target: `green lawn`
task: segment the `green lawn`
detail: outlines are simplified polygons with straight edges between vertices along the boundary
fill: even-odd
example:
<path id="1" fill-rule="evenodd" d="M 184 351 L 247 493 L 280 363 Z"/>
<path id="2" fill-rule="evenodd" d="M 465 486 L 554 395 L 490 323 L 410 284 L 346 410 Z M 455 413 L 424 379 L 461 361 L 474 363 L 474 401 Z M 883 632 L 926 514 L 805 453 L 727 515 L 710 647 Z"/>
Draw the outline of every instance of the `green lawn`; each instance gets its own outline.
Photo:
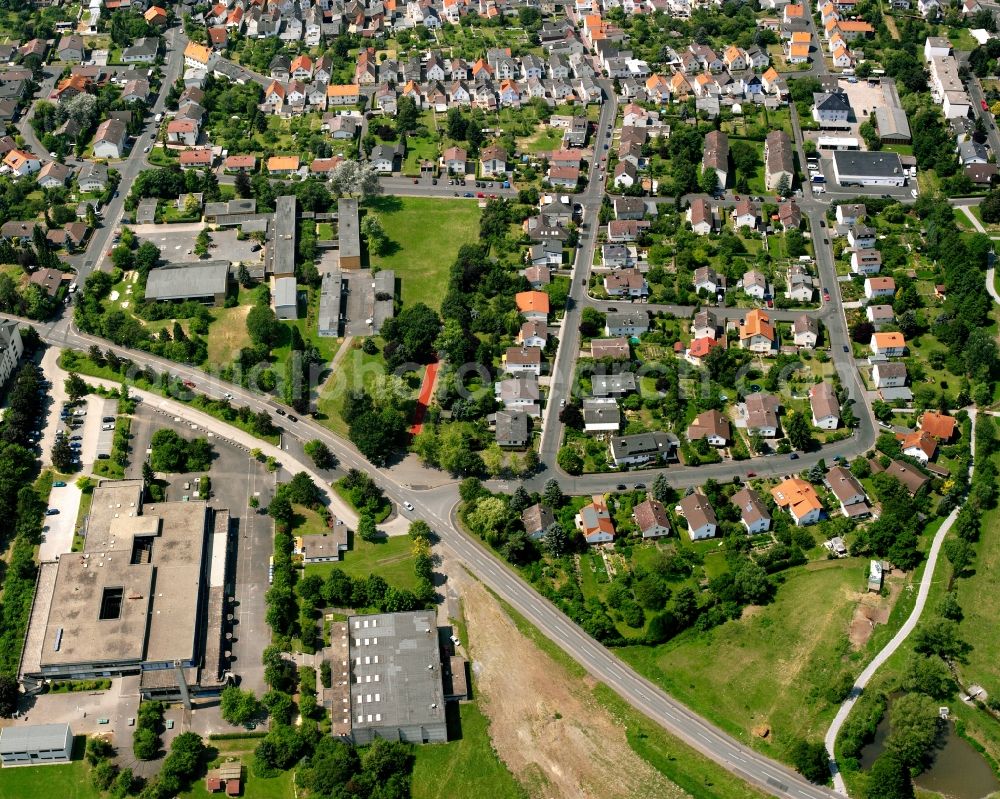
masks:
<path id="1" fill-rule="evenodd" d="M 1000 594 L 997 590 L 997 570 L 1000 566 L 1000 511 L 994 510 L 984 515 L 980 541 L 976 547 L 977 552 L 974 574 L 956 581 L 958 599 L 964 613 L 961 629 L 963 639 L 975 644 L 968 656 L 968 663 L 959 667 L 964 680 L 982 685 L 991 697 L 1000 696 L 1000 642 L 996 635 L 996 620 L 1000 615 Z"/>
<path id="2" fill-rule="evenodd" d="M 251 342 L 246 326 L 246 318 L 252 306 L 247 304 L 231 308 L 221 308 L 213 309 L 212 313 L 214 320 L 210 323 L 207 337 L 208 347 L 208 360 L 212 365 L 221 366 L 231 364 L 241 348 L 249 346 Z"/>
<path id="3" fill-rule="evenodd" d="M 324 577 L 332 568 L 339 568 L 352 577 L 364 577 L 371 573 L 377 573 L 394 587 L 414 590 L 417 584 L 409 536 L 397 536 L 375 543 L 370 543 L 354 537 L 352 550 L 342 554 L 343 561 L 335 563 L 310 564 L 306 569 L 307 574 L 317 573 Z"/>
<path id="4" fill-rule="evenodd" d="M 855 605 L 850 595 L 862 587 L 863 564 L 858 559 L 843 559 L 790 570 L 773 603 L 738 621 L 731 621 L 707 633 L 688 632 L 660 647 L 631 647 L 620 650 L 622 657 L 681 701 L 748 743 L 752 727 L 766 722 L 772 729 L 770 740 L 784 746 L 796 735 L 820 739 L 835 709 L 820 696 L 826 684 L 844 667 L 839 662 L 848 650 L 847 630 Z M 771 751 L 755 737 L 754 742 Z"/>
<path id="5" fill-rule="evenodd" d="M 78 736 L 78 741 L 74 741 L 74 754 L 81 758 L 67 764 L 18 767 L 0 769 L 0 796 L 15 799 L 51 799 L 55 797 L 62 799 L 99 799 L 101 795 L 91 785 L 88 766 L 82 758 L 83 747 L 82 742 L 84 736 Z"/>
<path id="6" fill-rule="evenodd" d="M 351 350 L 340 360 L 334 372 L 317 391 L 317 412 L 315 418 L 328 428 L 341 435 L 347 435 L 347 426 L 341 417 L 341 412 L 345 398 L 351 390 L 369 386 L 376 376 L 385 373 L 385 365 L 380 353 L 369 355 L 362 350 L 362 339 L 354 339 Z M 383 342 L 377 341 L 381 348 Z M 324 340 L 317 337 L 318 342 Z"/>
<path id="7" fill-rule="evenodd" d="M 319 514 L 312 510 L 301 505 L 293 504 L 294 518 L 294 522 L 292 534 L 301 536 L 310 535 L 321 535 L 329 532 L 329 529 Z"/>
<path id="8" fill-rule="evenodd" d="M 444 294 L 449 270 L 459 249 L 463 244 L 474 243 L 478 238 L 478 222 L 480 213 L 476 202 L 464 199 L 445 199 L 402 197 L 380 197 L 368 202 L 368 208 L 379 215 L 388 238 L 396 245 L 394 252 L 387 256 L 373 258 L 371 263 L 383 268 L 395 270 L 397 279 L 401 280 L 401 296 L 404 304 L 424 303 L 434 309 L 439 309 Z"/>
<path id="9" fill-rule="evenodd" d="M 462 739 L 442 744 L 420 746 L 414 749 L 415 761 L 412 782 L 412 795 L 413 799 L 516 799 L 527 796 L 525 792 L 493 750 L 489 734 L 489 721 L 475 704 L 464 704 L 460 706 Z"/>

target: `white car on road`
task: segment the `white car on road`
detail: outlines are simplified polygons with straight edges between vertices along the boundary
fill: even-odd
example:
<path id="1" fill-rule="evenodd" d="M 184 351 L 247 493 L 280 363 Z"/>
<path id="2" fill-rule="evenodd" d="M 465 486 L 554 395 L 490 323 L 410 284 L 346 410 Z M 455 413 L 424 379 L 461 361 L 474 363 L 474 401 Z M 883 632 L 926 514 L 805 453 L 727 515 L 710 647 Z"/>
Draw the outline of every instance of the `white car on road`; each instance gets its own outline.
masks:
<path id="1" fill-rule="evenodd" d="M 413 504 L 408 501 L 406 501 L 402 503 L 404 508 L 408 511 L 414 511 L 414 507 Z"/>

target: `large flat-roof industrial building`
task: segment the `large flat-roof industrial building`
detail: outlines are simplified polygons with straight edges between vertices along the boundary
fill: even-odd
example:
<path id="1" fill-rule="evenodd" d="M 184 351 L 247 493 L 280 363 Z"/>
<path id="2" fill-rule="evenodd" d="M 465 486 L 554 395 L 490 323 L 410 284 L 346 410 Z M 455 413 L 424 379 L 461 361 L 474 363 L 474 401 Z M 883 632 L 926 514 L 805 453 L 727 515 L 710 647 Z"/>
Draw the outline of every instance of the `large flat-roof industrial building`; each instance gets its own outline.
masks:
<path id="1" fill-rule="evenodd" d="M 79 679 L 139 673 L 141 694 L 148 698 L 186 697 L 187 693 L 212 693 L 221 689 L 225 674 L 223 639 L 224 598 L 230 521 L 228 510 L 213 508 L 203 502 L 168 502 L 144 504 L 142 480 L 102 481 L 94 491 L 83 552 L 63 554 L 58 561 L 42 562 L 19 671 L 28 690 L 46 679 Z"/>
<path id="2" fill-rule="evenodd" d="M 324 690 L 323 703 L 330 710 L 333 734 L 358 745 L 365 745 L 378 738 L 416 743 L 445 742 L 447 737 L 441 644 L 434 610 L 348 617 L 346 622 L 336 623 L 331 631 L 331 644 L 326 654 L 333 668 L 334 686 Z"/>
<path id="3" fill-rule="evenodd" d="M 898 154 L 890 152 L 846 151 L 841 150 L 833 152 L 833 167 L 835 179 L 840 186 L 891 186 L 900 187 L 906 185 L 907 175 Z"/>

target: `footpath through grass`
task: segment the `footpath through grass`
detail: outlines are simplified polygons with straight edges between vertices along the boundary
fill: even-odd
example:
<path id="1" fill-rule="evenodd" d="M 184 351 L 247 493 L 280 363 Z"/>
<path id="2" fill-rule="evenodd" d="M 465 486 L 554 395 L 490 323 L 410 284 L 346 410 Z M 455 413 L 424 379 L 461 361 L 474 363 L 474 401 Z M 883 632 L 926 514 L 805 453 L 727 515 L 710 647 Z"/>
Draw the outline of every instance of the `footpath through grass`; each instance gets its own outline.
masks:
<path id="1" fill-rule="evenodd" d="M 436 310 L 440 308 L 447 284 L 448 274 L 460 247 L 478 241 L 480 211 L 476 201 L 468 199 L 445 199 L 391 196 L 374 198 L 366 203 L 368 212 L 377 214 L 392 245 L 390 254 L 370 259 L 373 265 L 394 271 L 401 284 L 401 295 L 404 306 L 421 302 Z"/>
<path id="2" fill-rule="evenodd" d="M 415 763 L 412 778 L 412 799 L 524 799 L 527 795 L 523 789 L 494 751 L 489 734 L 489 721 L 475 704 L 468 703 L 460 705 L 461 727 L 461 739 L 442 744 L 432 744 L 414 747 Z"/>

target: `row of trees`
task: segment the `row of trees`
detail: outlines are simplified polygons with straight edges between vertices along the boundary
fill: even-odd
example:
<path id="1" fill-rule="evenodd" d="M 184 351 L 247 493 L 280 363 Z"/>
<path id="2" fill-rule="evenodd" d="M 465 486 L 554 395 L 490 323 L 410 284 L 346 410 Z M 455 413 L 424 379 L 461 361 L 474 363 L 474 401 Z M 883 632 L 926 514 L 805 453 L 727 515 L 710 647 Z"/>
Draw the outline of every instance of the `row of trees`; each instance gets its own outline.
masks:
<path id="1" fill-rule="evenodd" d="M 0 517 L 8 520 L 1 534 L 4 546 L 11 549 L 3 580 L 3 592 L 0 604 L 0 675 L 15 679 L 34 591 L 37 568 L 34 558 L 35 547 L 41 542 L 45 503 L 32 486 L 32 481 L 37 471 L 37 463 L 28 438 L 38 423 L 42 404 L 38 399 L 43 390 L 40 370 L 32 362 L 24 362 L 8 393 L 7 407 L 0 429 Z M 9 702 L 3 710 L 12 711 Z"/>

